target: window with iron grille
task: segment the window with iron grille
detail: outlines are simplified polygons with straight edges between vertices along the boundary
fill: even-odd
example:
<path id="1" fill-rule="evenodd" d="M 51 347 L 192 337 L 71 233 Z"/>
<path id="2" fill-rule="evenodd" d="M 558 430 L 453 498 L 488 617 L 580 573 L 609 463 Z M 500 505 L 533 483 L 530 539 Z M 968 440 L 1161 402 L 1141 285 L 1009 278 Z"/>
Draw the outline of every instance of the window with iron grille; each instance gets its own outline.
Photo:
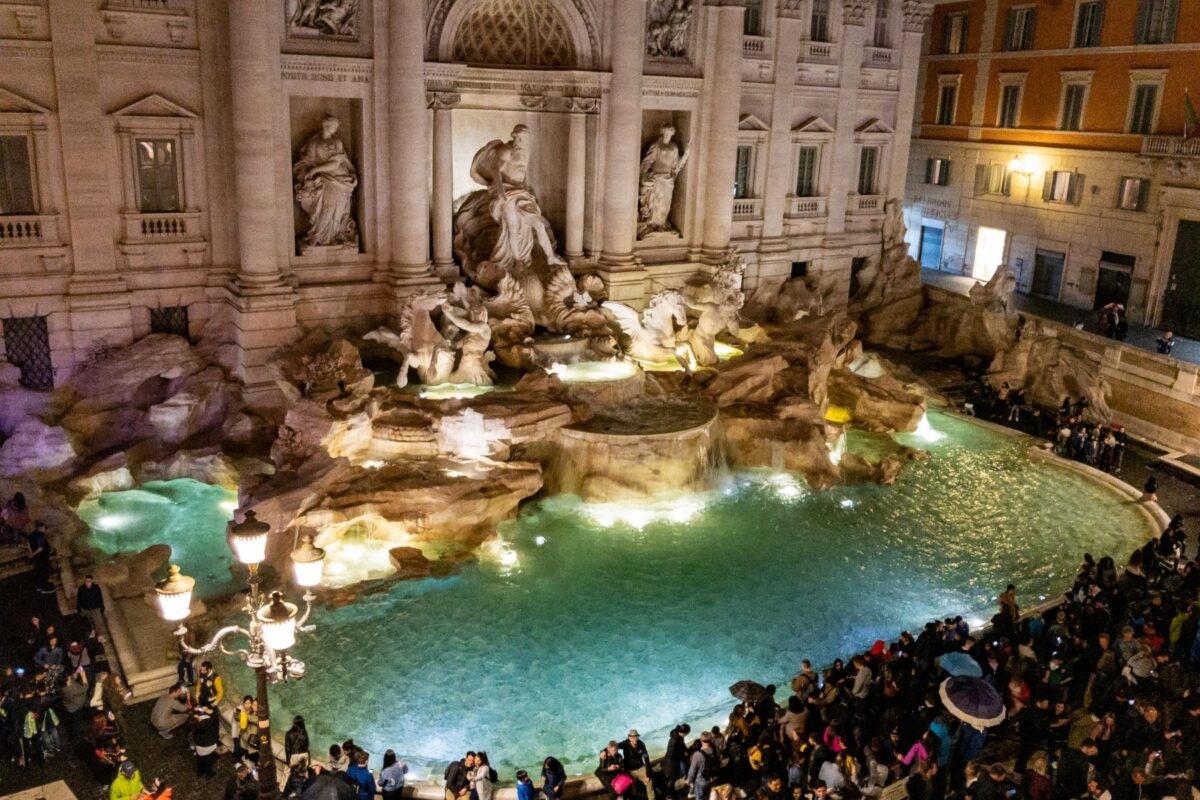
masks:
<path id="1" fill-rule="evenodd" d="M 29 155 L 28 140 L 26 136 L 0 135 L 0 215 L 9 214 L 31 214 L 35 211 L 34 207 Z"/>
<path id="2" fill-rule="evenodd" d="M 188 306 L 172 306 L 168 307 L 150 308 L 150 316 L 151 332 L 171 334 L 189 338 Z"/>
<path id="3" fill-rule="evenodd" d="M 7 360 L 20 369 L 22 385 L 34 389 L 48 389 L 54 386 L 54 373 L 51 359 L 48 335 L 47 319 L 44 315 L 30 317 L 11 317 L 3 320 L 3 330 Z"/>

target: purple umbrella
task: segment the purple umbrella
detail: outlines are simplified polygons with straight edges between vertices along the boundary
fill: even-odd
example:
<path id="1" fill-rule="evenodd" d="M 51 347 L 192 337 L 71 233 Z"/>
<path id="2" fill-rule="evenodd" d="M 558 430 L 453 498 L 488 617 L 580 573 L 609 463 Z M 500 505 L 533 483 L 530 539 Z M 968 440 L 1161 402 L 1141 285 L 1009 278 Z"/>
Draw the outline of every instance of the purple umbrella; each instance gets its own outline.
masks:
<path id="1" fill-rule="evenodd" d="M 941 683 L 939 690 L 939 694 L 947 710 L 957 718 L 979 729 L 984 729 L 995 726 L 1004 721 L 1006 712 L 1002 698 L 993 686 L 980 678 L 965 676 L 952 676 Z"/>

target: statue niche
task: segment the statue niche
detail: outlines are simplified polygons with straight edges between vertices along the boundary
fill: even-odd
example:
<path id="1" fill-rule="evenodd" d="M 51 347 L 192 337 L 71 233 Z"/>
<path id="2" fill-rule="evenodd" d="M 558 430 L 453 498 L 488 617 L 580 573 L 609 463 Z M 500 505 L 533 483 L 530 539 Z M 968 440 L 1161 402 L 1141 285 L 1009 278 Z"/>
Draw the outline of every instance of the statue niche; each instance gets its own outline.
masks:
<path id="1" fill-rule="evenodd" d="M 639 189 L 638 238 L 643 240 L 649 233 L 675 231 L 669 220 L 677 177 L 687 163 L 689 152 L 681 153 L 679 144 L 673 140 L 677 129 L 672 124 L 666 124 L 661 127 L 659 136 L 648 146 L 641 164 L 641 173 Z"/>
<path id="2" fill-rule="evenodd" d="M 326 115 L 322 121 L 321 131 L 309 138 L 302 147 L 293 169 L 296 201 L 307 219 L 307 228 L 298 235 L 300 255 L 328 248 L 344 249 L 357 253 L 359 241 L 357 226 L 351 214 L 353 203 L 353 193 L 358 183 L 357 172 L 347 153 L 343 142 L 337 135 L 340 123 L 336 116 Z"/>
<path id="3" fill-rule="evenodd" d="M 527 319 L 550 332 L 586 337 L 608 336 L 607 322 L 596 301 L 596 279 L 591 276 L 573 277 L 564 259 L 555 252 L 556 243 L 549 221 L 544 217 L 534 191 L 526 182 L 529 162 L 529 131 L 526 125 L 516 125 L 509 141 L 492 140 L 474 155 L 470 176 L 484 187 L 467 195 L 454 217 L 454 250 L 473 289 L 486 290 L 490 295 L 481 299 L 489 308 L 497 351 L 506 364 L 525 360 L 510 350 L 530 334 Z"/>

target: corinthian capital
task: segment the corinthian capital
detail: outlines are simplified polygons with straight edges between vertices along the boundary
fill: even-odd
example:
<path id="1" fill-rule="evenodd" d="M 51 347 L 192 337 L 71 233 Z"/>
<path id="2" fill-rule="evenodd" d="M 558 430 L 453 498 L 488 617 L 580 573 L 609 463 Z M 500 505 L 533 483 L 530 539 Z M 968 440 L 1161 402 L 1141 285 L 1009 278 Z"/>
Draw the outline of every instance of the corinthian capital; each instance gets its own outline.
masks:
<path id="1" fill-rule="evenodd" d="M 925 0 L 903 0 L 903 27 L 906 32 L 913 32 L 920 33 L 924 31 L 933 10 L 932 3 Z"/>
<path id="2" fill-rule="evenodd" d="M 863 26 L 868 3 L 867 0 L 842 0 L 843 8 L 843 23 L 846 25 L 859 26 Z"/>
<path id="3" fill-rule="evenodd" d="M 427 93 L 427 99 L 429 107 L 436 110 L 442 110 L 454 108 L 461 102 L 461 94 L 454 92 L 435 91 Z"/>

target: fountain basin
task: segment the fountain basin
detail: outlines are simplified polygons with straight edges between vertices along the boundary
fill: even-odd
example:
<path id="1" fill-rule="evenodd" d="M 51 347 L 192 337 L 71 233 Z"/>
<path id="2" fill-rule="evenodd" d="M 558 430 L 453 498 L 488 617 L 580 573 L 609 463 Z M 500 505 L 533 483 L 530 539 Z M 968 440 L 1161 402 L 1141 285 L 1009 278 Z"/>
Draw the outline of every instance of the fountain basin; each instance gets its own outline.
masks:
<path id="1" fill-rule="evenodd" d="M 716 408 L 708 402 L 687 403 L 644 403 L 596 416 L 581 424 L 560 429 L 554 439 L 554 453 L 547 466 L 545 478 L 550 493 L 576 495 L 589 502 L 606 502 L 645 498 L 683 491 L 699 491 L 711 488 L 715 466 L 720 458 Z"/>

